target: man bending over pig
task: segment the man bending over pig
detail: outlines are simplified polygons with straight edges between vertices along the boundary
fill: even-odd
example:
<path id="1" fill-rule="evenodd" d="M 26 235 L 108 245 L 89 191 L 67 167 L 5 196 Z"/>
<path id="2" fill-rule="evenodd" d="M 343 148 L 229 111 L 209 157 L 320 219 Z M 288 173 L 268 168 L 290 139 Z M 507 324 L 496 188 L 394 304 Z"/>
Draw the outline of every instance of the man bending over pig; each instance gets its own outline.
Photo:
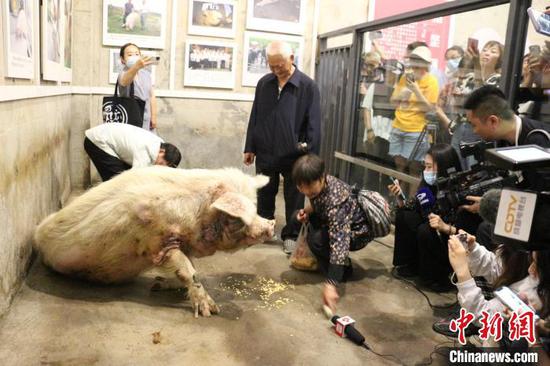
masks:
<path id="1" fill-rule="evenodd" d="M 154 165 L 162 165 L 176 168 L 181 160 L 181 154 L 177 147 L 164 141 L 155 134 L 145 130 L 128 124 L 118 123 L 104 123 L 85 131 L 84 148 L 98 171 L 103 181 L 107 181 L 114 176 L 132 168 Z"/>
<path id="2" fill-rule="evenodd" d="M 38 227 L 35 234 L 35 247 L 41 254 L 45 264 L 60 273 L 99 282 L 110 283 L 128 281 L 154 266 L 172 278 L 177 277 L 187 289 L 197 317 L 199 313 L 205 316 L 218 312 L 218 308 L 199 281 L 191 259 L 214 254 L 216 250 L 231 251 L 264 241 L 272 236 L 274 231 L 274 221 L 257 216 L 255 203 L 257 190 L 268 183 L 268 178 L 264 176 L 251 177 L 236 169 L 204 170 L 183 170 L 164 167 L 149 167 L 129 170 L 89 190 L 58 212 L 47 217 Z"/>

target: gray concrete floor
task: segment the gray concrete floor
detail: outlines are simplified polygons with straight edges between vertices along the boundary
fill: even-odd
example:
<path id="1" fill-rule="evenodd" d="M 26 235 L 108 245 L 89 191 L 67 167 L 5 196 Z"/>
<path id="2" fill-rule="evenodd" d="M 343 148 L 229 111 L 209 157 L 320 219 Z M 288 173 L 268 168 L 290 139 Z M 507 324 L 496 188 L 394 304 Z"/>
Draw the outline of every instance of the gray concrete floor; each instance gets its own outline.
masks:
<path id="1" fill-rule="evenodd" d="M 221 314 L 208 318 L 194 319 L 191 308 L 181 291 L 150 292 L 151 279 L 145 276 L 130 284 L 115 286 L 98 286 L 64 277 L 45 268 L 39 261 L 35 261 L 9 312 L 0 321 L 0 358 L 2 365 L 348 365 L 391 365 L 399 362 L 382 358 L 335 335 L 320 309 L 320 294 L 323 278 L 320 274 L 300 272 L 291 269 L 279 243 L 258 245 L 232 254 L 221 253 L 196 261 L 197 270 L 202 274 L 206 288 L 221 307 Z M 424 297 L 411 286 L 393 278 L 390 273 L 393 247 L 393 236 L 370 243 L 365 249 L 351 254 L 355 269 L 353 280 L 346 285 L 338 308 L 339 315 L 349 315 L 357 321 L 356 327 L 364 334 L 369 345 L 378 353 L 395 355 L 404 363 L 410 365 L 428 361 L 434 346 L 448 340 L 431 330 L 431 323 L 446 313 L 432 310 Z M 263 278 L 294 285 L 264 300 L 257 285 Z M 453 302 L 456 296 L 452 293 L 441 295 L 427 293 L 434 305 Z M 278 222 L 282 222 L 281 202 L 278 197 Z M 155 332 L 159 332 L 158 343 L 153 342 Z M 442 364 L 442 359 L 437 358 L 433 364 Z"/>

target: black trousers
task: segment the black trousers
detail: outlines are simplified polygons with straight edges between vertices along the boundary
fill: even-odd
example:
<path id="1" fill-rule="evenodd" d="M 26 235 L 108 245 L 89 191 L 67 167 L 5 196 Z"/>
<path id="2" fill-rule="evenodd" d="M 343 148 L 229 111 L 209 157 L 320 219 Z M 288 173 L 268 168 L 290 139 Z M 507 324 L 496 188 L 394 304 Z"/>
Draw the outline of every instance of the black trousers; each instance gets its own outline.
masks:
<path id="1" fill-rule="evenodd" d="M 275 202 L 279 187 L 280 177 L 282 174 L 284 181 L 284 191 L 285 213 L 286 221 L 281 233 L 281 240 L 291 239 L 295 240 L 299 232 L 299 225 L 298 228 L 291 224 L 294 212 L 304 207 L 304 195 L 300 193 L 292 180 L 290 167 L 288 170 L 275 170 L 256 167 L 257 174 L 262 174 L 269 177 L 269 183 L 258 191 L 257 196 L 257 211 L 259 216 L 268 219 L 275 219 Z"/>
<path id="2" fill-rule="evenodd" d="M 92 161 L 103 181 L 109 180 L 114 176 L 119 174 L 124 171 L 131 169 L 131 165 L 129 165 L 123 161 L 105 152 L 99 148 L 94 144 L 86 137 L 84 141 L 84 148 L 86 152 Z"/>
<path id="3" fill-rule="evenodd" d="M 448 235 L 442 234 L 438 235 L 436 231 L 430 227 L 426 219 L 418 212 L 413 210 L 399 209 L 396 214 L 393 266 L 407 265 L 416 270 L 421 278 L 427 281 L 446 282 L 452 270 L 448 257 Z M 475 232 L 481 221 L 480 217 L 465 211 L 459 211 L 453 225 L 470 233 Z"/>
<path id="4" fill-rule="evenodd" d="M 318 263 L 319 269 L 325 276 L 326 274 L 327 276 L 330 262 L 330 240 L 328 226 L 322 225 L 318 217 L 314 212 L 309 217 L 309 221 L 307 239 L 308 247 L 316 258 Z M 350 251 L 356 251 L 364 248 L 369 242 L 365 238 L 356 238 L 350 242 Z M 296 219 L 296 215 L 293 215 L 293 218 L 290 224 L 295 229 L 299 230 L 302 224 Z"/>

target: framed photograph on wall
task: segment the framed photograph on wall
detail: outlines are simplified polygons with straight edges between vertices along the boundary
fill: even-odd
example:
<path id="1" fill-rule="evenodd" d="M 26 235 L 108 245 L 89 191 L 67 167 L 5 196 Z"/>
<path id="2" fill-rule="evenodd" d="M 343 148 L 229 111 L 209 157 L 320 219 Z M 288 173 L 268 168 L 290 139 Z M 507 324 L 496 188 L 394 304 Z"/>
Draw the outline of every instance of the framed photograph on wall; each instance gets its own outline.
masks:
<path id="1" fill-rule="evenodd" d="M 247 0 L 247 20 L 246 25 L 248 29 L 294 34 L 304 34 L 305 5 L 305 0 Z"/>
<path id="2" fill-rule="evenodd" d="M 63 2 L 62 11 L 61 22 L 60 26 L 63 31 L 61 36 L 63 53 L 63 62 L 61 76 L 61 81 L 70 82 L 72 79 L 72 21 L 72 14 L 73 0 L 60 0 Z"/>
<path id="3" fill-rule="evenodd" d="M 129 42 L 135 43 L 141 48 L 163 49 L 165 44 L 167 17 L 167 0 L 103 0 L 103 45 L 121 46 Z"/>
<path id="4" fill-rule="evenodd" d="M 260 78 L 267 73 L 271 72 L 268 65 L 267 60 L 266 48 L 269 43 L 275 40 L 281 40 L 289 43 L 294 51 L 294 62 L 300 70 L 302 66 L 303 38 L 298 36 L 288 36 L 277 34 L 254 32 L 245 32 L 245 36 L 243 56 L 243 64 L 242 85 L 255 87 Z"/>
<path id="5" fill-rule="evenodd" d="M 40 53 L 34 49 L 35 20 L 38 15 L 38 2 L 34 0 L 3 0 L 1 6 L 2 11 L 4 43 L 5 76 L 9 77 L 30 79 L 34 79 L 34 66 L 36 55 Z"/>
<path id="6" fill-rule="evenodd" d="M 111 48 L 113 49 L 109 49 L 109 84 L 116 84 L 117 79 L 119 74 L 122 70 L 124 66 L 120 60 L 120 49 Z M 148 69 L 151 73 L 151 78 L 153 86 L 155 84 L 155 80 L 156 66 L 151 64 Z M 153 51 L 146 51 L 142 50 L 142 55 L 147 56 L 154 56 L 157 54 Z"/>
<path id="7" fill-rule="evenodd" d="M 189 0 L 188 21 L 188 34 L 211 36 L 231 38 L 235 38 L 236 28 L 235 0 L 216 0 L 212 1 L 196 0 Z"/>
<path id="8" fill-rule="evenodd" d="M 42 33 L 42 72 L 44 80 L 60 81 L 63 71 L 62 59 L 63 53 L 61 35 L 61 20 L 62 8 L 63 3 L 59 0 L 44 0 L 42 4 L 42 19 L 41 23 Z"/>
<path id="9" fill-rule="evenodd" d="M 184 77 L 184 86 L 191 86 L 220 88 L 233 88 L 235 83 L 235 72 L 236 46 L 234 43 L 212 42 L 208 42 L 196 40 L 187 40 L 186 47 Z"/>

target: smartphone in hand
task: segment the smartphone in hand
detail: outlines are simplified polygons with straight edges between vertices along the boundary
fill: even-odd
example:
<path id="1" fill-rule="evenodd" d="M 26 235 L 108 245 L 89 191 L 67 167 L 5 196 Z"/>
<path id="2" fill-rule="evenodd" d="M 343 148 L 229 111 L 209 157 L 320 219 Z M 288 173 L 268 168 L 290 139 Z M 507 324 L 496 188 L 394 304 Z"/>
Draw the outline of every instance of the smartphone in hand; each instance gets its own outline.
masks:
<path id="1" fill-rule="evenodd" d="M 400 187 L 399 181 L 395 178 L 391 176 L 389 176 L 389 178 L 392 183 L 393 184 Z M 402 189 L 401 188 L 401 193 L 400 195 L 404 202 L 405 200 L 406 202 L 406 197 Z"/>
<path id="2" fill-rule="evenodd" d="M 472 50 L 477 53 L 479 53 L 478 47 L 478 43 L 479 43 L 478 39 L 472 38 L 468 38 L 467 44 L 467 48 Z"/>
<path id="3" fill-rule="evenodd" d="M 506 286 L 502 286 L 498 288 L 494 291 L 495 297 L 499 299 L 499 301 L 511 310 L 511 311 L 516 312 L 519 314 L 529 311 L 533 311 L 533 309 L 528 306 L 522 299 Z M 538 315 L 535 314 L 534 317 L 535 319 L 539 319 Z"/>

